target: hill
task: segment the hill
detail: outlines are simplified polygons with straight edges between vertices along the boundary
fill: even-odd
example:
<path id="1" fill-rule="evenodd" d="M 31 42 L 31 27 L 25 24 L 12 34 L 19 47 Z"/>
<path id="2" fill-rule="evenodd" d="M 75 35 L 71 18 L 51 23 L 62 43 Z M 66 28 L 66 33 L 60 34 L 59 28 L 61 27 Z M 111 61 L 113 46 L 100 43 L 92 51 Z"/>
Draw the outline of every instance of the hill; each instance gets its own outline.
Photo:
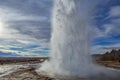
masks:
<path id="1" fill-rule="evenodd" d="M 112 50 L 111 52 L 107 52 L 104 54 L 100 55 L 100 60 L 105 61 L 119 61 L 120 59 L 120 49 L 118 50 Z"/>
<path id="2" fill-rule="evenodd" d="M 104 66 L 113 68 L 120 69 L 120 49 L 118 50 L 114 50 L 116 49 L 112 50 L 111 52 L 107 52 L 103 54 L 95 54 L 94 53 L 93 58 L 96 62 L 97 63 Z"/>

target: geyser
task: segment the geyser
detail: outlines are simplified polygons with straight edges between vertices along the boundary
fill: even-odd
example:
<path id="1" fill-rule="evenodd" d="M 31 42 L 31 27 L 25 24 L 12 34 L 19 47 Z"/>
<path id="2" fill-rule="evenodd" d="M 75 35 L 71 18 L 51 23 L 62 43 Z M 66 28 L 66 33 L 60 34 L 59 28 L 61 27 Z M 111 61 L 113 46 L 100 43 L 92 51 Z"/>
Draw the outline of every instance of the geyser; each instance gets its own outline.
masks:
<path id="1" fill-rule="evenodd" d="M 86 16 L 83 16 L 84 12 L 81 12 L 82 7 L 78 5 L 80 5 L 78 0 L 56 0 L 55 5 L 55 7 L 53 15 L 53 31 L 51 41 L 51 45 L 52 49 L 51 54 L 51 62 L 53 62 L 53 64 L 52 65 L 57 73 L 62 74 L 64 71 L 64 74 L 69 75 L 86 75 L 87 72 L 89 72 L 91 63 L 89 52 L 89 45 L 88 28 L 87 30 L 88 24 Z M 89 67 L 88 65 L 89 63 Z"/>
<path id="2" fill-rule="evenodd" d="M 55 0 L 55 3 L 53 12 L 52 29 L 51 48 L 50 61 L 43 63 L 41 68 L 40 69 L 40 73 L 44 74 L 43 73 L 54 76 L 56 75 L 69 76 L 73 76 L 84 77 L 94 75 L 101 72 L 105 70 L 105 69 L 100 68 L 96 67 L 97 66 L 93 64 L 89 53 L 90 52 L 89 49 L 90 49 L 89 42 L 90 42 L 89 37 L 88 29 L 92 14 L 93 7 L 95 7 L 95 4 L 92 4 L 88 1 L 90 0 Z M 97 0 L 93 0 L 91 1 L 95 1 Z M 89 8 L 91 9 L 88 9 Z"/>
<path id="3" fill-rule="evenodd" d="M 88 74 L 91 70 L 92 63 L 90 58 L 89 49 L 89 40 L 88 31 L 89 19 L 88 21 L 89 14 L 87 10 L 84 10 L 86 7 L 87 6 L 83 4 L 86 3 L 87 0 L 55 0 L 54 10 L 53 12 L 52 29 L 51 47 L 51 53 L 50 57 L 51 57 L 50 61 L 43 64 L 44 67 L 41 68 L 41 70 L 43 69 L 47 69 L 46 71 L 50 72 L 48 73 L 58 74 L 62 75 L 64 72 L 64 75 L 76 76 L 80 76 L 80 75 L 84 76 L 88 75 Z M 46 68 L 45 66 L 46 64 Z"/>

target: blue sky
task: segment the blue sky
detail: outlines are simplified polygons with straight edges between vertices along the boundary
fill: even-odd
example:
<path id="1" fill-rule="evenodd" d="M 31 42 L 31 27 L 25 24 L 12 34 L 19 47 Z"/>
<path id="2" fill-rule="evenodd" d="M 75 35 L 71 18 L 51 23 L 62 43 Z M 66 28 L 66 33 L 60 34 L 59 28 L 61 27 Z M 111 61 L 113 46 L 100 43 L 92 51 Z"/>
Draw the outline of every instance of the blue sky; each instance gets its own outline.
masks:
<path id="1" fill-rule="evenodd" d="M 108 0 L 106 3 L 102 2 L 104 3 L 97 5 L 99 6 L 95 8 L 97 8 L 95 20 L 95 24 L 94 22 L 96 29 L 97 37 L 93 38 L 92 43 L 94 48 L 94 52 L 97 53 L 102 53 L 109 50 L 105 50 L 106 48 L 110 50 L 112 49 L 116 49 L 114 48 L 119 49 L 120 47 L 120 0 Z"/>
<path id="2" fill-rule="evenodd" d="M 50 46 L 51 28 L 51 17 L 53 4 L 53 0 L 0 0 L 0 55 L 3 56 L 48 56 L 50 51 Z M 93 22 L 91 27 L 91 53 L 103 53 L 108 50 L 115 48 L 119 48 L 120 46 L 120 0 L 103 0 L 103 2 L 100 2 L 95 8 L 95 12 L 93 16 L 92 17 Z M 90 0 L 91 2 L 94 0 Z"/>

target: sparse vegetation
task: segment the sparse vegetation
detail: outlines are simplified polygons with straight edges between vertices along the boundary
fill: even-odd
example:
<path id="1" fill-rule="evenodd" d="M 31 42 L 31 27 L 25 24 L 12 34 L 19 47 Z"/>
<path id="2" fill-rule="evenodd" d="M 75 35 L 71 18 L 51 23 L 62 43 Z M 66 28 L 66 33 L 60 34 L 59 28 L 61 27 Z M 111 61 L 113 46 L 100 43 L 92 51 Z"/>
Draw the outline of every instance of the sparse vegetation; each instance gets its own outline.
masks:
<path id="1" fill-rule="evenodd" d="M 21 64 L 30 63 L 41 63 L 45 61 L 46 60 L 48 60 L 48 57 L 0 57 L 0 65 L 5 64 L 19 64 L 23 63 Z"/>
<path id="2" fill-rule="evenodd" d="M 100 60 L 105 61 L 119 61 L 120 59 L 120 50 L 113 50 L 110 52 L 106 52 L 105 54 L 101 55 Z"/>
<path id="3" fill-rule="evenodd" d="M 103 65 L 109 67 L 120 69 L 120 49 L 118 50 L 112 50 L 111 52 L 107 52 L 104 54 L 97 54 L 93 55 L 94 58 L 98 64 Z"/>

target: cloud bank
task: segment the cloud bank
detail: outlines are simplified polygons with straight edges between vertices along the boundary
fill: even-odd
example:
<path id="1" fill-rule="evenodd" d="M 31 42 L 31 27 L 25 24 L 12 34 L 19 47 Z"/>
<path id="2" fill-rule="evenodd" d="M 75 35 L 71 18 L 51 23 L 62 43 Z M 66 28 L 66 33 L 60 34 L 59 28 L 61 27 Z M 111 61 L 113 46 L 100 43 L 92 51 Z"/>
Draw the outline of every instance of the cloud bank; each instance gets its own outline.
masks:
<path id="1" fill-rule="evenodd" d="M 8 49 L 8 52 L 14 51 L 18 51 L 15 53 L 18 54 L 23 55 L 25 52 L 25 55 L 45 55 L 45 56 L 49 54 L 50 48 L 49 46 L 51 34 L 51 20 L 52 14 L 53 0 L 11 0 L 0 0 L 0 37 L 1 43 L 0 41 L 1 51 L 7 51 Z M 102 4 L 98 5 L 95 5 L 97 6 L 91 9 L 93 9 L 92 11 L 96 14 L 91 14 L 94 16 L 87 16 L 92 19 L 90 19 L 92 23 L 89 25 L 91 29 L 90 33 L 91 33 L 92 54 L 93 53 L 103 53 L 105 50 L 101 47 L 119 47 L 120 41 L 120 1 L 118 0 L 104 0 Z M 86 5 L 82 8 L 84 9 L 85 8 L 87 12 L 86 14 L 89 13 L 89 9 L 90 5 L 87 5 L 88 8 L 86 8 Z M 93 0 L 87 1 L 91 3 L 95 0 Z M 34 45 L 34 48 L 29 48 Z M 96 1 L 95 4 L 100 3 Z M 30 47 L 24 47 L 26 46 L 26 45 Z M 14 47 L 13 45 L 14 43 Z M 11 47 L 12 45 L 12 49 Z"/>

